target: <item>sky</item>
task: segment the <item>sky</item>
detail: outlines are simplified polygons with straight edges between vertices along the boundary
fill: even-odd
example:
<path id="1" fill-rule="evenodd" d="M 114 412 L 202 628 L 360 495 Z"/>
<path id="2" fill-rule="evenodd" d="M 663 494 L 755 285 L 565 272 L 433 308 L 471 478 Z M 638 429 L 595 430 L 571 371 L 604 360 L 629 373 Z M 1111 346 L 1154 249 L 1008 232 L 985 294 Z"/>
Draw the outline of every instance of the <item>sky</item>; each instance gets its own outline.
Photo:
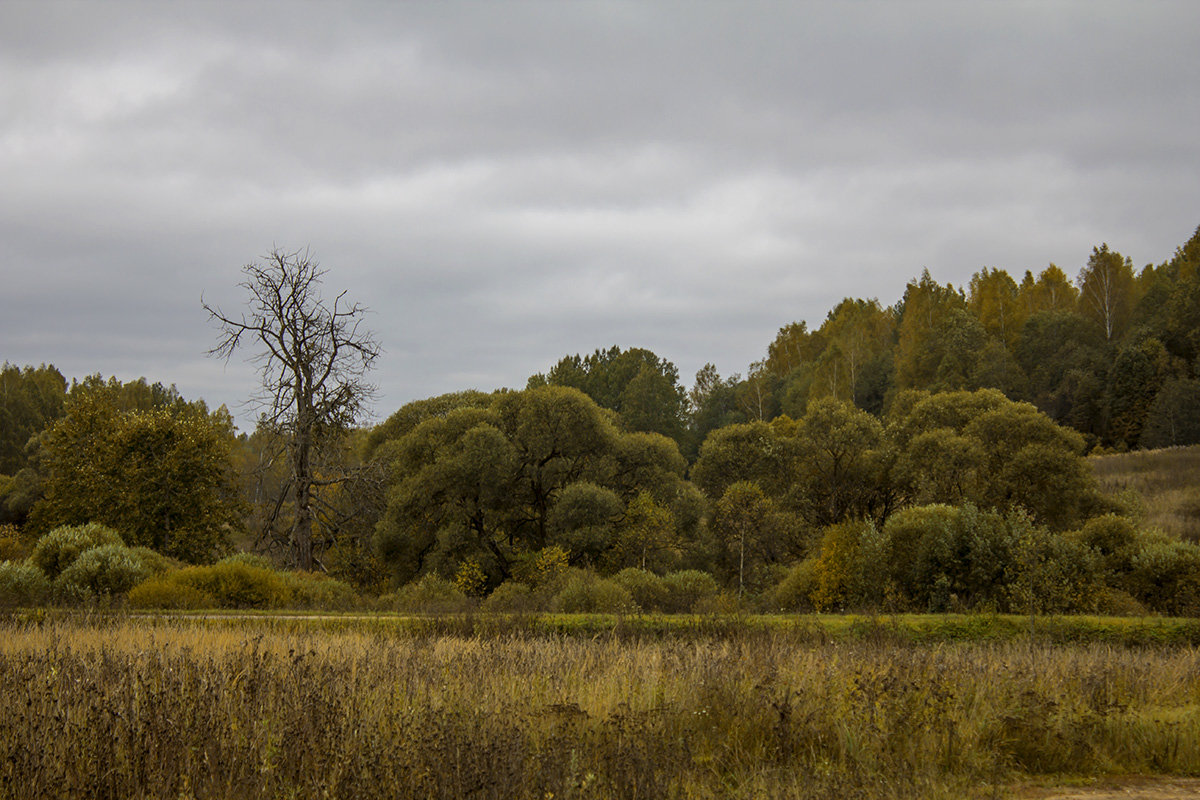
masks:
<path id="1" fill-rule="evenodd" d="M 186 398 L 227 405 L 246 429 L 259 381 L 251 362 L 210 358 L 218 333 L 201 302 L 238 314 L 245 305 L 241 268 L 276 249 L 308 249 L 324 268 L 327 296 L 342 292 L 371 309 L 366 321 L 385 349 L 374 370 L 376 421 L 412 400 L 463 389 L 519 388 L 564 356 L 614 346 L 648 348 L 677 366 L 685 386 L 707 361 L 725 376 L 748 371 L 785 324 L 805 319 L 814 329 L 843 296 L 895 303 L 921 270 L 961 287 L 982 267 L 1040 271 L 1052 261 L 1073 277 L 1102 242 L 1143 265 L 1166 261 L 1200 224 L 1200 2 L 1170 2 L 494 2 L 160 3 L 3 0 L 0 11 L 0 362 L 56 365 L 69 379 L 95 373 L 174 384 Z"/>

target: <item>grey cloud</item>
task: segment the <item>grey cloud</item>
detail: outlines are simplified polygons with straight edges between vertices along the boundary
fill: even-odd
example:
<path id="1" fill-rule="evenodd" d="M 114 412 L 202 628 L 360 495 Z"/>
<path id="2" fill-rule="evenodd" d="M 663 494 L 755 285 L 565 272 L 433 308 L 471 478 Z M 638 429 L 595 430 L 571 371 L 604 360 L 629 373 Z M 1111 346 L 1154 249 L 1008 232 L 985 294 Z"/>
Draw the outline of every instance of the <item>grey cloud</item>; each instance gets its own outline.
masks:
<path id="1" fill-rule="evenodd" d="M 616 344 L 648 346 L 677 363 L 686 378 L 708 360 L 726 373 L 746 371 L 782 325 L 803 318 L 815 326 L 843 295 L 895 301 L 922 267 L 960 286 L 981 266 L 1037 270 L 1052 260 L 1074 275 L 1094 245 L 1106 240 L 1139 263 L 1165 260 L 1199 222 L 1195 31 L 1200 28 L 1200 6 L 1187 2 L 739 4 L 711 3 L 17 3 L 0 7 L 0 253 L 5 276 L 0 358 L 35 363 L 51 359 L 74 375 L 100 370 L 178 383 L 186 394 L 233 405 L 254 392 L 253 370 L 236 359 L 227 365 L 203 359 L 214 338 L 198 297 L 236 308 L 240 266 L 273 246 L 309 246 L 330 270 L 329 284 L 365 302 L 387 351 L 378 370 L 381 415 L 409 399 L 465 387 L 518 386 L 565 354 Z"/>

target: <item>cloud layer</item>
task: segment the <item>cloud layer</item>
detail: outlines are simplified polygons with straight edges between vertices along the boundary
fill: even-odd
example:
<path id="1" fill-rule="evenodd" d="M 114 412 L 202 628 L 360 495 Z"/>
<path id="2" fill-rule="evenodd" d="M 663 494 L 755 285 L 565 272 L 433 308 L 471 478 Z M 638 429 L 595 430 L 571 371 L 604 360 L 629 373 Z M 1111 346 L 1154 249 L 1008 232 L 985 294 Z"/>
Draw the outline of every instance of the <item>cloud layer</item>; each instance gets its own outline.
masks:
<path id="1" fill-rule="evenodd" d="M 1198 6 L 1192 2 L 742 4 L 628 3 L 181 4 L 9 2 L 0 9 L 0 255 L 5 276 L 0 357 L 17 363 L 53 362 L 72 377 L 98 372 L 176 383 L 185 395 L 232 406 L 255 393 L 249 366 L 205 359 L 216 339 L 199 299 L 237 308 L 239 267 L 274 247 L 311 248 L 330 271 L 327 282 L 373 308 L 371 323 L 387 350 L 377 373 L 381 417 L 408 400 L 455 389 L 518 386 L 563 355 L 613 345 L 650 347 L 690 376 L 707 360 L 727 375 L 760 358 L 779 327 L 802 318 L 815 325 L 843 295 L 895 302 L 922 267 L 957 286 L 983 266 L 1038 270 L 1052 260 L 1073 275 L 1102 240 L 1141 264 L 1166 260 L 1200 223 Z"/>

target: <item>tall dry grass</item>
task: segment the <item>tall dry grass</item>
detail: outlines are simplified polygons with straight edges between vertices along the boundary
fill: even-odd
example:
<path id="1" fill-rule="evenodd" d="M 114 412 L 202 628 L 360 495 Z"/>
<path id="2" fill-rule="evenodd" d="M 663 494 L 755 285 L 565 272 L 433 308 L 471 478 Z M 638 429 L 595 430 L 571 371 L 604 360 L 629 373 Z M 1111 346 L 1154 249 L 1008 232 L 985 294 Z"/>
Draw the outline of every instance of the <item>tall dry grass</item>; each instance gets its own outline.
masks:
<path id="1" fill-rule="evenodd" d="M 1089 461 L 1103 491 L 1110 495 L 1136 498 L 1145 523 L 1186 541 L 1200 543 L 1200 445 L 1091 457 Z"/>
<path id="2" fill-rule="evenodd" d="M 196 621 L 114 620 L 0 623 L 0 798 L 319 798 L 746 798 L 795 797 L 924 798 L 986 796 L 1021 773 L 1200 773 L 1200 653 L 1194 648 L 1053 647 L 1032 643 L 911 646 L 886 638 L 827 643 L 775 633 L 633 640 L 508 634 L 493 636 L 413 635 L 245 625 L 214 627 Z"/>

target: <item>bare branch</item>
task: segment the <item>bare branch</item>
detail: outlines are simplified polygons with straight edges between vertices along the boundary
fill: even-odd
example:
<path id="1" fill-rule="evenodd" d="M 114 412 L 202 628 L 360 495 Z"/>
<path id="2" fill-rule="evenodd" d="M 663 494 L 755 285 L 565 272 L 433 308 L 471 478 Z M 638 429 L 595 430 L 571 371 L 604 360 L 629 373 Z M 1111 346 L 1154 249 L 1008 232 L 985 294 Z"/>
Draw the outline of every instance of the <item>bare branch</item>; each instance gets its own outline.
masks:
<path id="1" fill-rule="evenodd" d="M 256 399 L 266 423 L 283 433 L 289 449 L 296 517 L 291 534 L 298 563 L 306 569 L 313 565 L 312 542 L 314 488 L 341 482 L 341 476 L 315 475 L 313 465 L 330 438 L 351 428 L 365 404 L 373 397 L 374 387 L 365 377 L 383 350 L 372 333 L 362 328 L 366 307 L 346 301 L 345 290 L 326 303 L 319 292 L 325 273 L 308 249 L 288 251 L 275 247 L 262 261 L 244 265 L 242 287 L 247 293 L 249 309 L 237 318 L 201 300 L 202 306 L 219 326 L 218 342 L 208 355 L 228 359 L 236 350 L 250 349 L 250 360 L 257 364 L 263 383 Z"/>

